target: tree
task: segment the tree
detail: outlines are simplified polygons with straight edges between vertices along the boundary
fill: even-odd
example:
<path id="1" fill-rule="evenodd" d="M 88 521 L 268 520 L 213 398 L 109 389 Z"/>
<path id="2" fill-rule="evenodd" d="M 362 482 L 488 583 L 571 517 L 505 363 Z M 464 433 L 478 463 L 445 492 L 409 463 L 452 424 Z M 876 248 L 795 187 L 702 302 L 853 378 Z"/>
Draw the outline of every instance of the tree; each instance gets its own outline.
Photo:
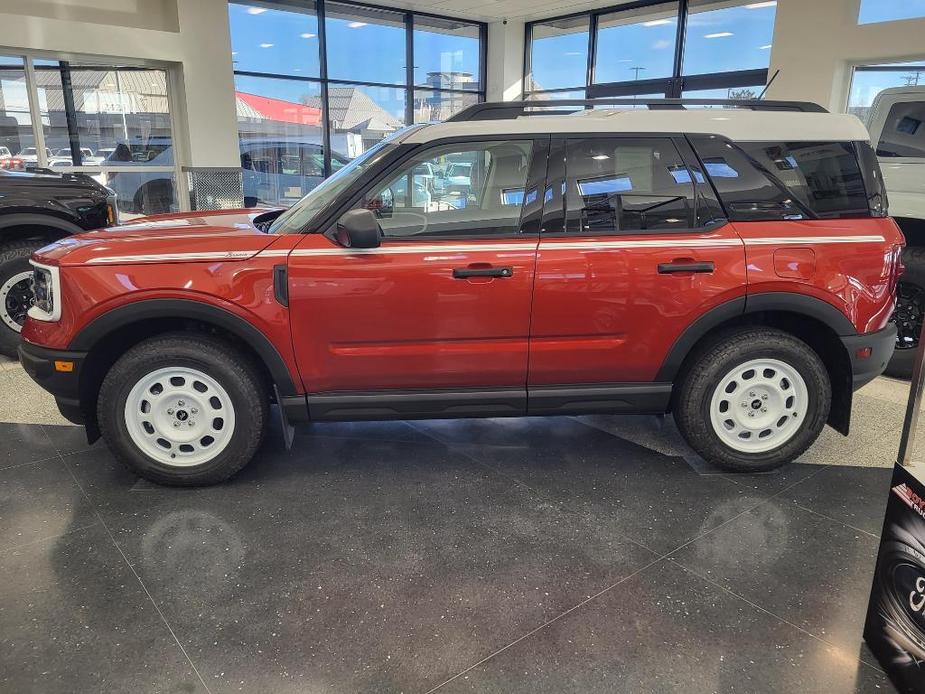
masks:
<path id="1" fill-rule="evenodd" d="M 728 92 L 728 98 L 732 100 L 749 100 L 756 99 L 758 95 L 753 89 L 747 88 L 740 89 L 730 89 Z"/>

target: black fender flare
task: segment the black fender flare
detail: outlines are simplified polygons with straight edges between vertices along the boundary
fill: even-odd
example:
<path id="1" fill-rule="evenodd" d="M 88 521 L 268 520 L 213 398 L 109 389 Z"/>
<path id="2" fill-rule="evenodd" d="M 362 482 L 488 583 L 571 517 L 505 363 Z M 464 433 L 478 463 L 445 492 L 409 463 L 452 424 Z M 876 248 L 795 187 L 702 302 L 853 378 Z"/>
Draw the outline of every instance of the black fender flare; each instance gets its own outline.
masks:
<path id="1" fill-rule="evenodd" d="M 65 233 L 68 235 L 84 233 L 86 230 L 72 222 L 50 214 L 28 213 L 16 213 L 0 215 L 0 230 L 21 226 L 41 226 L 51 228 Z"/>
<path id="2" fill-rule="evenodd" d="M 732 319 L 766 311 L 780 311 L 803 315 L 816 319 L 829 327 L 839 336 L 849 336 L 857 334 L 852 322 L 834 306 L 820 299 L 807 295 L 783 292 L 768 292 L 739 297 L 721 304 L 702 315 L 690 325 L 683 332 L 675 341 L 664 360 L 655 380 L 659 382 L 670 382 L 674 381 L 684 361 L 694 346 L 707 334 L 724 323 Z"/>
<path id="3" fill-rule="evenodd" d="M 227 310 L 213 305 L 190 299 L 147 299 L 120 306 L 105 313 L 95 319 L 78 333 L 67 347 L 69 351 L 88 352 L 101 340 L 114 331 L 131 324 L 155 318 L 192 319 L 215 325 L 234 335 L 254 350 L 268 370 L 281 396 L 297 395 L 289 369 L 273 343 L 259 330 L 246 320 Z"/>

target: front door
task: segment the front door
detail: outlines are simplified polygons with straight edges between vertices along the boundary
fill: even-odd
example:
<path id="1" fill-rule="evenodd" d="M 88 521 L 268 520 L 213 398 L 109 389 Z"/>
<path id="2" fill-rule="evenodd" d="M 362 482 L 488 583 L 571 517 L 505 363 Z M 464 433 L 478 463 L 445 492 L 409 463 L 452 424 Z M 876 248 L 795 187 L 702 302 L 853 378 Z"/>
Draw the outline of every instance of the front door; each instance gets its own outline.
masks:
<path id="1" fill-rule="evenodd" d="M 308 234 L 289 257 L 290 318 L 294 347 L 313 417 L 412 416 L 425 414 L 514 413 L 524 408 L 530 314 L 541 198 L 538 194 L 545 173 L 546 141 L 502 140 L 429 146 L 413 153 L 368 188 L 357 205 L 375 211 L 384 235 L 380 248 L 346 249 L 324 234 Z M 467 185 L 438 190 L 431 180 L 418 174 L 424 163 L 441 172 L 455 161 L 472 165 Z"/>
<path id="2" fill-rule="evenodd" d="M 746 271 L 744 247 L 731 225 L 724 223 L 721 209 L 683 138 L 590 136 L 556 141 L 550 155 L 549 185 L 538 257 L 533 313 L 529 383 L 531 411 L 596 409 L 593 401 L 612 404 L 614 409 L 661 409 L 671 389 L 665 384 L 657 392 L 628 384 L 653 383 L 671 347 L 687 326 L 711 308 L 746 295 Z"/>

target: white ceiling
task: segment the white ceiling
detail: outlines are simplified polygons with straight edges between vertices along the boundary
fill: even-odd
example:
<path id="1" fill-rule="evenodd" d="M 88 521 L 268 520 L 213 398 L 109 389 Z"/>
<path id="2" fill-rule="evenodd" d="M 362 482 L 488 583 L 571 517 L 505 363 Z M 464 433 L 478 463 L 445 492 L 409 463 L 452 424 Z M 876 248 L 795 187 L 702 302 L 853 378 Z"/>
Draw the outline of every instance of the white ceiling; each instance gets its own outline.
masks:
<path id="1" fill-rule="evenodd" d="M 579 0 L 571 2 L 565 0 L 380 0 L 380 4 L 396 7 L 452 16 L 464 19 L 473 19 L 486 22 L 499 21 L 503 19 L 529 21 L 596 8 L 618 5 L 632 0 Z"/>

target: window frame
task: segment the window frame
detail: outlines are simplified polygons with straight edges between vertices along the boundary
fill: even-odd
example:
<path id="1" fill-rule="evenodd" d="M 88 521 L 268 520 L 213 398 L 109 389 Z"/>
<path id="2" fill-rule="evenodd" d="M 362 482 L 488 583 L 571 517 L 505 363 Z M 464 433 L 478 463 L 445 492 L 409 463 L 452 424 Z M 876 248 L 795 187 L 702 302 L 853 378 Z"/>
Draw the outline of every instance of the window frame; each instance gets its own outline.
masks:
<path id="1" fill-rule="evenodd" d="M 601 16 L 627 11 L 632 11 L 666 4 L 666 0 L 637 0 L 627 3 L 549 17 L 525 23 L 522 85 L 522 98 L 529 99 L 553 91 L 576 91 L 585 90 L 585 98 L 613 98 L 664 92 L 665 98 L 681 98 L 684 92 L 717 89 L 729 89 L 749 87 L 759 84 L 767 85 L 770 69 L 750 69 L 704 74 L 684 74 L 683 64 L 690 0 L 673 0 L 678 5 L 676 38 L 674 48 L 672 76 L 662 78 L 595 83 L 596 60 L 599 20 Z M 569 89 L 531 90 L 525 88 L 532 73 L 532 34 L 534 25 L 589 16 L 589 31 L 586 68 L 584 84 L 578 84 Z"/>
<path id="2" fill-rule="evenodd" d="M 611 133 L 602 132 L 586 133 L 577 132 L 553 134 L 550 152 L 550 163 L 546 182 L 547 186 L 561 185 L 567 179 L 567 140 L 603 139 L 610 140 L 669 140 L 678 154 L 679 158 L 692 174 L 691 184 L 693 208 L 692 213 L 694 225 L 672 229 L 653 229 L 618 231 L 607 230 L 574 232 L 566 229 L 568 197 L 560 194 L 561 209 L 550 208 L 548 204 L 543 204 L 541 238 L 576 238 L 606 236 L 636 236 L 693 234 L 713 231 L 729 222 L 709 178 L 705 173 L 689 142 L 684 134 L 671 132 Z M 701 223 L 701 205 L 720 214 Z M 547 230 L 552 220 L 562 228 L 555 231 Z M 702 183 L 697 181 L 696 172 L 705 175 Z"/>
<path id="3" fill-rule="evenodd" d="M 398 14 L 403 17 L 405 60 L 404 81 L 394 83 L 367 82 L 349 79 L 332 79 L 328 73 L 328 57 L 332 51 L 328 48 L 327 33 L 327 0 L 314 0 L 316 21 L 318 26 L 318 41 L 319 73 L 317 77 L 294 74 L 241 70 L 235 69 L 232 74 L 249 77 L 307 82 L 319 85 L 322 114 L 322 141 L 324 152 L 324 179 L 333 173 L 331 161 L 331 141 L 332 129 L 329 115 L 330 109 L 329 87 L 345 86 L 352 87 L 374 87 L 402 89 L 404 94 L 404 123 L 406 127 L 414 124 L 414 111 L 415 91 L 421 91 L 425 88 L 414 83 L 414 47 L 415 17 L 429 18 L 452 21 L 477 26 L 479 34 L 479 89 L 473 90 L 426 88 L 429 92 L 475 96 L 478 102 L 485 102 L 486 95 L 488 24 L 475 20 L 423 11 L 404 9 L 353 0 L 330 0 L 333 4 Z M 284 11 L 296 11 L 298 0 L 260 0 L 260 5 Z M 248 0 L 228 0 L 228 5 L 249 5 Z"/>
<path id="4" fill-rule="evenodd" d="M 404 144 L 398 146 L 392 155 L 379 163 L 375 170 L 369 172 L 369 177 L 359 181 L 356 190 L 334 205 L 322 223 L 318 225 L 319 232 L 336 244 L 337 220 L 346 212 L 356 208 L 373 189 L 391 179 L 402 166 L 418 155 L 432 149 L 472 143 L 523 141 L 532 143 L 532 150 L 525 183 L 525 191 L 535 184 L 539 188 L 544 188 L 547 181 L 550 136 L 545 134 L 518 133 L 514 134 L 492 134 L 442 138 L 415 145 Z M 528 202 L 526 194 L 521 209 L 518 231 L 501 234 L 460 234 L 437 236 L 385 236 L 380 238 L 383 246 L 393 243 L 438 243 L 444 241 L 485 241 L 532 238 L 539 238 L 539 224 L 543 208 L 542 196 L 538 195 L 532 203 Z"/>

